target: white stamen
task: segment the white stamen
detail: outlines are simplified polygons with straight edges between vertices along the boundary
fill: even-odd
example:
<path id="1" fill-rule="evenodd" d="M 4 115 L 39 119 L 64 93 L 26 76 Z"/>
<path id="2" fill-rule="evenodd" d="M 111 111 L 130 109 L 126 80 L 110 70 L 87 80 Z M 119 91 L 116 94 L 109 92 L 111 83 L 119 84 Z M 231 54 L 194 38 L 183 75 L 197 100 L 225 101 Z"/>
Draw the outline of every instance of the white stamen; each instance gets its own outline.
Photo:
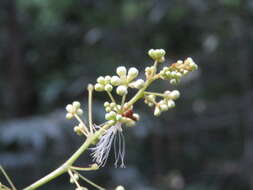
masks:
<path id="1" fill-rule="evenodd" d="M 117 124 L 109 128 L 101 138 L 94 148 L 91 148 L 92 151 L 91 156 L 93 157 L 93 161 L 94 161 L 101 167 L 103 167 L 106 163 L 109 156 L 109 152 L 110 152 L 113 141 L 114 141 L 115 161 L 114 165 L 115 165 L 116 168 L 118 164 L 118 162 L 122 162 L 121 163 L 120 167 L 125 167 L 124 163 L 125 149 L 125 142 L 124 137 L 122 133 L 121 123 L 117 123 Z"/>

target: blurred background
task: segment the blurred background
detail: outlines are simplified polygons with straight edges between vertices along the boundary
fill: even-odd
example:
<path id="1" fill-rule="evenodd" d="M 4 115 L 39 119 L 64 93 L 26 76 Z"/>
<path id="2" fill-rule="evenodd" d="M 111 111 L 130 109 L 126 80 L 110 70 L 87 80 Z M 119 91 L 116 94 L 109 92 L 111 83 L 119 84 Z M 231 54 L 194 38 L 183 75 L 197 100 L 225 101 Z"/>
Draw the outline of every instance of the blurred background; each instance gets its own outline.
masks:
<path id="1" fill-rule="evenodd" d="M 126 169 L 113 169 L 113 158 L 102 170 L 83 174 L 88 178 L 111 190 L 120 183 L 130 190 L 253 190 L 253 89 L 253 68 L 252 64 L 253 54 L 253 0 L 97 0 L 66 0 L 62 1 L 50 0 L 0 0 L 0 163 L 7 171 L 19 189 L 25 187 L 57 167 L 71 155 L 84 140 L 73 133 L 73 122 L 65 120 L 65 105 L 75 100 L 82 101 L 85 110 L 87 106 L 86 84 L 95 82 L 97 76 L 115 73 L 116 67 L 121 65 L 134 66 L 142 70 L 152 62 L 147 55 L 149 48 L 164 48 L 167 52 L 168 63 L 191 56 L 199 66 L 199 70 L 186 77 L 177 88 L 182 94 L 175 109 L 164 113 L 158 118 L 153 116 L 153 110 L 140 102 L 135 110 L 141 114 L 141 120 L 136 127 L 124 131 L 126 139 Z M 65 175 L 39 189 L 74 189 L 73 185 L 69 184 L 69 177 Z M 95 94 L 94 113 L 97 125 L 103 121 L 104 112 L 103 107 L 104 95 Z M 156 83 L 156 90 L 174 89 L 166 82 Z M 78 165 L 87 166 L 92 160 L 85 154 L 79 160 Z M 0 180 L 6 182 L 1 175 Z"/>

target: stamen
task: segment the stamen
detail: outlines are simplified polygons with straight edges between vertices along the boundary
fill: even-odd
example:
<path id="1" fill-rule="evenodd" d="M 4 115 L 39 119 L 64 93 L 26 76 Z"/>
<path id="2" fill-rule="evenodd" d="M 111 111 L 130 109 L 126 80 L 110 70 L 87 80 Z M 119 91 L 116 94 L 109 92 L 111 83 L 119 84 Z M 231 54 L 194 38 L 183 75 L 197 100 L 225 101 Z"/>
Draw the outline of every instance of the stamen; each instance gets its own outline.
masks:
<path id="1" fill-rule="evenodd" d="M 117 123 L 117 124 L 108 129 L 105 133 L 100 139 L 96 146 L 97 147 L 91 148 L 92 152 L 91 155 L 93 157 L 93 161 L 94 161 L 101 167 L 103 167 L 106 163 L 109 156 L 109 153 L 113 142 L 114 150 L 115 163 L 114 164 L 116 168 L 118 165 L 119 160 L 121 163 L 120 167 L 125 167 L 124 163 L 125 147 L 125 141 L 122 132 L 121 124 L 119 123 Z"/>

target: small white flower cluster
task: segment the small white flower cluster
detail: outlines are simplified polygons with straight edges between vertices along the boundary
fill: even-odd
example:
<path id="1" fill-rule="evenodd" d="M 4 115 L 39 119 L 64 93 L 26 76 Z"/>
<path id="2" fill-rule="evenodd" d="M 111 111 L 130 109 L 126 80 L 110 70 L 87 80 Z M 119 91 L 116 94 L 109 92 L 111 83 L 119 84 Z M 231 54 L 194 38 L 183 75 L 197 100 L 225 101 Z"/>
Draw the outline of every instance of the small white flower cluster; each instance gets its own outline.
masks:
<path id="1" fill-rule="evenodd" d="M 67 119 L 71 119 L 76 115 L 81 115 L 83 114 L 83 110 L 79 107 L 81 106 L 80 102 L 76 101 L 75 100 L 72 104 L 68 104 L 66 107 L 66 109 L 68 113 L 67 112 L 66 117 Z"/>
<path id="2" fill-rule="evenodd" d="M 193 58 L 187 58 L 185 61 L 179 60 L 175 63 L 173 64 L 169 67 L 164 67 L 159 73 L 161 78 L 165 80 L 169 80 L 171 84 L 173 84 L 174 85 L 179 83 L 182 77 L 189 73 L 191 71 L 193 71 L 197 69 L 198 67 L 192 59 Z"/>
<path id="3" fill-rule="evenodd" d="M 163 94 L 163 99 L 158 102 L 156 100 L 156 96 L 157 98 L 156 93 L 145 96 L 145 98 L 144 102 L 147 104 L 151 107 L 155 105 L 154 114 L 155 116 L 159 116 L 162 112 L 167 111 L 167 110 L 175 107 L 175 100 L 179 98 L 180 96 L 180 94 L 178 90 L 174 90 L 172 91 L 165 91 Z"/>
<path id="4" fill-rule="evenodd" d="M 165 58 L 164 57 L 166 53 L 164 49 L 151 49 L 148 51 L 148 55 L 155 61 L 160 62 L 160 63 L 165 61 Z"/>
<path id="5" fill-rule="evenodd" d="M 116 93 L 121 96 L 127 95 L 128 91 L 127 89 L 128 87 L 140 89 L 144 85 L 144 81 L 141 79 L 137 79 L 136 81 L 132 81 L 138 76 L 139 72 L 137 68 L 133 67 L 132 67 L 127 71 L 126 67 L 122 66 L 121 66 L 116 69 L 116 71 L 117 75 L 110 77 L 112 76 L 107 76 L 103 77 L 101 76 L 97 78 L 97 82 L 95 85 L 95 90 L 98 91 L 105 91 L 110 92 L 112 91 L 114 86 L 116 87 L 117 85 Z"/>
<path id="6" fill-rule="evenodd" d="M 105 110 L 107 113 L 105 115 L 105 119 L 113 123 L 119 122 L 123 124 L 126 124 L 126 126 L 131 126 L 135 125 L 135 122 L 139 120 L 139 115 L 137 113 L 133 113 L 131 107 L 128 111 L 121 113 L 124 108 L 122 110 L 121 106 L 116 104 L 117 103 L 111 102 L 113 103 L 105 102 L 104 104 Z"/>
<path id="7" fill-rule="evenodd" d="M 83 133 L 85 126 L 81 123 L 78 124 L 78 125 L 74 127 L 74 132 L 78 135 L 80 136 L 84 134 Z"/>

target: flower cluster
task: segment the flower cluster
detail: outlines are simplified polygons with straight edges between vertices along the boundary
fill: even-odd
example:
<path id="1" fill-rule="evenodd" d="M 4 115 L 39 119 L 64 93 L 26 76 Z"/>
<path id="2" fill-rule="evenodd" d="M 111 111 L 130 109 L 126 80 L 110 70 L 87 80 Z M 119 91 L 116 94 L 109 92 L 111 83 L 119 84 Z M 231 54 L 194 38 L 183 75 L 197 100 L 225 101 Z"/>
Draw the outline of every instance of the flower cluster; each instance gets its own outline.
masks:
<path id="1" fill-rule="evenodd" d="M 139 72 L 137 68 L 133 67 L 132 67 L 127 71 L 126 67 L 122 66 L 121 66 L 116 69 L 116 71 L 117 75 L 111 76 L 104 76 L 106 77 L 101 76 L 97 78 L 97 82 L 95 85 L 95 90 L 99 92 L 104 91 L 111 92 L 113 89 L 113 87 L 117 87 L 116 89 L 116 93 L 121 96 L 123 96 L 127 94 L 128 92 L 128 87 L 133 88 L 140 89 L 142 86 L 143 88 L 144 80 L 140 79 L 135 80 L 137 81 L 132 81 L 138 76 Z"/>
<path id="2" fill-rule="evenodd" d="M 69 113 L 66 114 L 66 118 L 68 119 L 72 119 L 75 115 L 81 115 L 83 114 L 83 110 L 79 107 L 81 106 L 80 102 L 76 101 L 75 100 L 72 104 L 68 104 L 66 107 L 66 111 Z"/>
<path id="3" fill-rule="evenodd" d="M 125 142 L 123 132 L 124 126 L 129 127 L 134 126 L 141 116 L 134 112 L 134 104 L 139 100 L 143 98 L 145 103 L 150 107 L 153 107 L 154 115 L 157 116 L 166 111 L 175 107 L 175 102 L 180 96 L 180 92 L 176 90 L 171 91 L 167 90 L 162 93 L 147 91 L 147 88 L 156 80 L 168 80 L 172 84 L 178 84 L 183 76 L 197 69 L 198 67 L 191 58 L 188 58 L 183 61 L 180 60 L 169 66 L 165 66 L 159 69 L 161 63 L 165 61 L 165 50 L 161 49 L 152 49 L 148 51 L 148 55 L 152 58 L 154 62 L 152 65 L 145 68 L 146 79 L 138 78 L 139 72 L 137 68 L 133 67 L 128 69 L 124 66 L 119 66 L 116 70 L 115 76 L 101 76 L 97 78 L 96 83 L 93 88 L 93 84 L 88 86 L 89 98 L 89 102 L 88 106 L 89 112 L 89 129 L 84 123 L 79 116 L 82 115 L 83 111 L 80 107 L 80 102 L 74 102 L 66 107 L 67 113 L 65 118 L 70 119 L 74 117 L 78 120 L 79 124 L 74 127 L 74 131 L 79 135 L 84 134 L 87 138 L 97 134 L 96 139 L 92 143 L 96 146 L 90 148 L 92 157 L 94 162 L 99 167 L 103 167 L 106 163 L 113 143 L 115 159 L 115 167 L 120 163 L 120 167 L 125 167 L 124 163 L 125 149 Z M 96 126 L 92 121 L 92 97 L 93 89 L 97 92 L 106 92 L 108 96 L 109 100 L 104 102 L 105 116 L 106 123 Z M 71 174 L 71 183 L 77 183 L 79 175 Z M 128 99 L 129 91 L 132 89 L 137 89 L 137 91 L 132 98 Z M 118 186 L 115 190 L 124 190 L 124 187 Z M 119 96 L 117 98 L 113 97 L 115 93 Z M 79 190 L 84 190 L 80 185 Z"/>
<path id="4" fill-rule="evenodd" d="M 198 67 L 192 59 L 193 58 L 187 58 L 185 61 L 179 60 L 175 63 L 173 64 L 169 67 L 165 67 L 161 70 L 159 74 L 160 74 L 161 79 L 165 80 L 169 80 L 171 84 L 178 84 L 180 81 L 180 79 L 191 71 L 193 71 L 197 69 Z"/>
<path id="5" fill-rule="evenodd" d="M 154 113 L 155 116 L 158 116 L 163 112 L 175 107 L 175 100 L 179 98 L 180 97 L 180 93 L 178 90 L 175 90 L 171 91 L 165 91 L 162 95 L 161 93 L 157 93 L 147 92 L 144 98 L 144 102 L 150 107 L 155 106 Z M 161 97 L 163 98 L 159 101 L 158 102 L 156 101 L 157 97 Z"/>
<path id="6" fill-rule="evenodd" d="M 164 56 L 165 56 L 166 53 L 164 49 L 157 49 L 153 50 L 155 49 L 151 49 L 148 51 L 148 55 L 155 61 L 160 62 L 164 62 L 165 60 Z"/>
<path id="7" fill-rule="evenodd" d="M 139 115 L 137 113 L 133 113 L 132 108 L 132 107 L 126 111 L 124 111 L 126 106 L 126 104 L 123 106 L 119 105 L 114 102 L 110 103 L 109 102 L 105 102 L 104 104 L 105 110 L 107 113 L 105 114 L 105 118 L 106 120 L 112 122 L 110 123 L 115 123 L 119 122 L 123 124 L 126 124 L 126 126 L 134 126 L 136 121 L 140 120 L 139 119 Z"/>

